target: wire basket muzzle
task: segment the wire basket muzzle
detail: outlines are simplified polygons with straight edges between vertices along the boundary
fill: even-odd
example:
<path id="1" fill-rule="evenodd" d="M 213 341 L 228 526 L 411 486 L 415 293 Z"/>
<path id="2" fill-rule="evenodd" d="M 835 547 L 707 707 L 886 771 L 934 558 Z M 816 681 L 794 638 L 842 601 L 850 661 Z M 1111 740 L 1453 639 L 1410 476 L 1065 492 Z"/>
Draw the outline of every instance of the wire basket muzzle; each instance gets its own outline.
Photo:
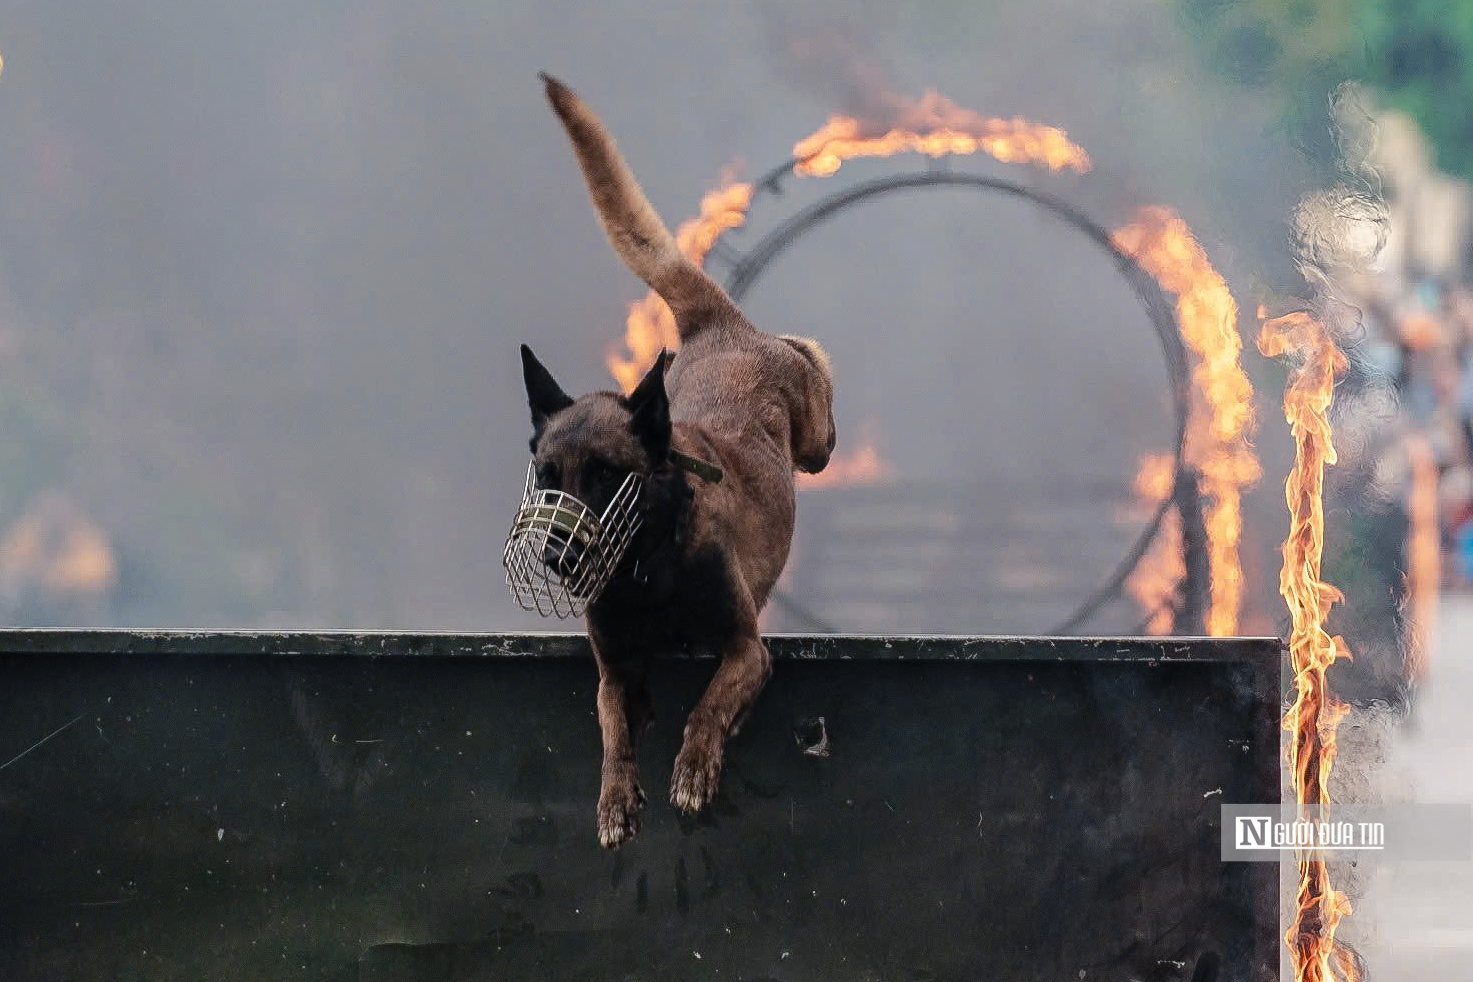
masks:
<path id="1" fill-rule="evenodd" d="M 616 571 L 642 521 L 637 509 L 642 483 L 641 475 L 630 473 L 601 516 L 577 498 L 562 491 L 536 488 L 533 466 L 529 466 L 523 498 L 508 535 L 503 556 L 507 584 L 515 602 L 523 609 L 561 618 L 581 616 L 602 593 Z"/>

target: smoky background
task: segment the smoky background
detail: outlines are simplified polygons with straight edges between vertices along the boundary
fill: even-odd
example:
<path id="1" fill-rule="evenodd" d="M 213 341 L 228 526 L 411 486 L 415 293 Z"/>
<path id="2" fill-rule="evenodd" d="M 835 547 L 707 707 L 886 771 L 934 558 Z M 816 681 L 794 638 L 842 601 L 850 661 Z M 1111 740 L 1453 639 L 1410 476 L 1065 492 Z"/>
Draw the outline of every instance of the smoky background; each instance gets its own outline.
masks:
<path id="1" fill-rule="evenodd" d="M 1095 173 L 1077 181 L 983 161 L 959 163 L 1054 187 L 1109 223 L 1142 203 L 1169 203 L 1187 220 L 1250 317 L 1257 292 L 1295 288 L 1286 223 L 1315 166 L 1278 133 L 1266 96 L 1220 82 L 1202 66 L 1183 25 L 1152 2 L 944 5 L 735 3 L 713 12 L 667 5 L 330 3 L 231 5 L 146 0 L 129 4 L 12 4 L 6 17 L 0 90 L 0 325 L 5 343 L 0 523 L 10 527 L 40 506 L 100 531 L 117 567 L 105 596 L 64 597 L 22 570 L 9 578 L 10 624 L 491 630 L 547 627 L 512 606 L 501 585 L 500 545 L 524 475 L 528 421 L 514 346 L 526 340 L 571 392 L 612 386 L 604 357 L 621 340 L 626 306 L 644 291 L 602 241 L 575 166 L 535 81 L 539 69 L 560 74 L 602 112 L 666 222 L 680 222 L 734 160 L 743 178 L 782 160 L 833 111 L 862 110 L 876 88 L 913 96 L 932 86 L 967 108 L 1061 126 L 1093 156 Z M 1127 494 L 1140 454 L 1168 448 L 1172 428 L 1162 356 L 1137 301 L 1103 254 L 1022 202 L 932 191 L 857 207 L 803 239 L 764 275 L 745 305 L 759 326 L 820 336 L 836 359 L 841 450 L 870 438 L 894 475 L 983 488 L 1111 483 Z M 1243 360 L 1256 384 L 1266 476 L 1247 504 L 1245 631 L 1274 631 L 1283 449 L 1273 376 L 1248 343 Z M 764 204 L 753 225 L 849 182 L 921 162 L 851 161 L 833 178 L 789 182 L 790 198 Z M 949 631 L 1046 630 L 994 617 L 933 627 Z"/>

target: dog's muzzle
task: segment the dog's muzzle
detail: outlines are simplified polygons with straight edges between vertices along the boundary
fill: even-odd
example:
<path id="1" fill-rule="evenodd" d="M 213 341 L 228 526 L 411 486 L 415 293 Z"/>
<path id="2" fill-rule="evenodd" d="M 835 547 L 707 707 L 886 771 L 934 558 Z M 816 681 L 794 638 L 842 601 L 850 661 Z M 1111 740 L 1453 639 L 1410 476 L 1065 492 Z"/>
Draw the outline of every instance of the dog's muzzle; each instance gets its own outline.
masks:
<path id="1" fill-rule="evenodd" d="M 503 560 L 512 597 L 524 610 L 535 610 L 543 616 L 577 617 L 598 598 L 612 577 L 642 521 L 637 509 L 643 477 L 630 473 L 600 517 L 575 497 L 561 491 L 536 489 L 533 464 L 529 466 L 523 498 L 507 539 Z"/>

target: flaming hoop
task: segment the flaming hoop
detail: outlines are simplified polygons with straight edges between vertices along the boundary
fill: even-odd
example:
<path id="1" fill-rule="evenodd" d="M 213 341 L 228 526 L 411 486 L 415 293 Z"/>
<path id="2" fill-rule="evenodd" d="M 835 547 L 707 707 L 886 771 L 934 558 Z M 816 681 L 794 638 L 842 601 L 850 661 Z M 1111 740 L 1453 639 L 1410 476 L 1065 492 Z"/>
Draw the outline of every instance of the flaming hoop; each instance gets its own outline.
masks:
<path id="1" fill-rule="evenodd" d="M 882 120 L 835 116 L 794 147 L 792 158 L 750 183 L 735 181 L 729 173 L 702 199 L 699 216 L 680 225 L 676 240 L 689 259 L 705 266 L 712 259 L 728 267 L 727 290 L 738 300 L 761 272 L 800 233 L 851 205 L 891 191 L 946 185 L 1004 193 L 1035 203 L 1105 248 L 1142 299 L 1165 349 L 1178 425 L 1169 488 L 1148 502 L 1153 514 L 1141 538 L 1103 586 L 1055 630 L 1073 634 L 1112 599 L 1128 591 L 1146 610 L 1138 632 L 1229 636 L 1237 631 L 1242 598 L 1240 551 L 1242 489 L 1260 476 L 1249 438 L 1252 429 L 1251 386 L 1241 367 L 1236 302 L 1186 225 L 1173 210 L 1160 206 L 1141 208 L 1132 222 L 1111 233 L 1061 200 L 1033 189 L 995 178 L 950 173 L 946 163 L 955 156 L 982 153 L 1001 161 L 1083 174 L 1094 168 L 1088 154 L 1060 129 L 1024 120 L 983 117 L 930 89 L 919 99 L 881 92 Z M 930 156 L 928 171 L 869 181 L 833 195 L 792 217 L 743 254 L 722 239 L 742 225 L 759 196 L 779 194 L 787 176 L 830 176 L 849 158 L 890 156 L 904 151 Z M 628 351 L 610 350 L 609 368 L 627 391 L 657 351 L 675 342 L 674 323 L 664 303 L 653 292 L 631 307 L 624 340 Z M 852 460 L 841 453 L 830 463 L 837 475 L 827 482 L 800 478 L 800 485 L 878 479 L 887 471 L 876 447 L 866 444 Z M 1174 316 L 1162 294 L 1176 296 Z M 816 628 L 830 630 L 816 618 L 804 616 Z"/>
<path id="2" fill-rule="evenodd" d="M 1182 529 L 1188 560 L 1186 574 L 1178 585 L 1182 601 L 1175 620 L 1184 633 L 1201 633 L 1207 588 L 1206 536 L 1198 494 L 1198 479 L 1186 460 L 1191 397 L 1191 377 L 1188 355 L 1173 309 L 1160 284 L 1134 253 L 1117 241 L 1113 233 L 1061 199 L 1008 180 L 933 167 L 921 172 L 904 173 L 862 182 L 817 201 L 787 219 L 742 253 L 716 238 L 705 255 L 729 267 L 724 285 L 733 299 L 741 301 L 767 267 L 805 233 L 848 208 L 887 194 L 926 189 L 947 188 L 999 193 L 1031 202 L 1088 238 L 1109 255 L 1142 302 L 1162 349 L 1168 373 L 1174 417 L 1174 449 L 1171 455 L 1173 493 L 1159 502 L 1138 539 L 1103 584 L 1051 632 L 1057 634 L 1077 633 L 1101 609 L 1119 595 L 1176 508 L 1183 515 Z M 765 195 L 781 195 L 784 179 L 796 173 L 801 158 L 796 157 L 767 172 L 754 184 L 748 207 Z"/>
<path id="3" fill-rule="evenodd" d="M 1166 350 L 1178 423 L 1171 487 L 1146 503 L 1153 511 L 1145 533 L 1107 582 L 1057 629 L 1071 634 L 1123 591 L 1146 609 L 1139 632 L 1224 636 L 1236 634 L 1242 600 L 1241 491 L 1260 476 L 1252 445 L 1252 387 L 1238 360 L 1243 341 L 1237 332 L 1237 302 L 1180 215 L 1161 205 L 1141 208 L 1131 223 L 1110 233 L 1054 196 L 1006 181 L 949 172 L 947 161 L 977 152 L 998 160 L 1085 175 L 1094 168 L 1088 153 L 1060 129 L 1019 118 L 987 118 L 930 89 L 918 100 L 881 90 L 872 101 L 883 118 L 861 119 L 836 114 L 792 149 L 792 157 L 750 184 L 723 173 L 720 185 L 701 199 L 700 214 L 679 226 L 675 239 L 690 260 L 706 266 L 712 259 L 728 266 L 728 290 L 737 298 L 797 234 L 860 200 L 905 188 L 953 186 L 1006 193 L 1037 204 L 1108 250 L 1145 304 Z M 789 175 L 833 175 L 848 158 L 885 158 L 908 151 L 932 158 L 927 172 L 868 181 L 806 208 L 742 255 L 722 240 L 743 225 L 758 196 L 778 194 Z M 627 391 L 660 347 L 676 345 L 675 323 L 663 302 L 652 292 L 630 308 L 624 350 L 610 349 L 607 366 Z M 800 476 L 800 484 L 876 480 L 887 471 L 876 447 L 867 445 L 852 459 L 840 452 L 830 464 L 836 475 L 823 482 Z M 1175 315 L 1158 316 L 1163 293 L 1175 294 Z"/>

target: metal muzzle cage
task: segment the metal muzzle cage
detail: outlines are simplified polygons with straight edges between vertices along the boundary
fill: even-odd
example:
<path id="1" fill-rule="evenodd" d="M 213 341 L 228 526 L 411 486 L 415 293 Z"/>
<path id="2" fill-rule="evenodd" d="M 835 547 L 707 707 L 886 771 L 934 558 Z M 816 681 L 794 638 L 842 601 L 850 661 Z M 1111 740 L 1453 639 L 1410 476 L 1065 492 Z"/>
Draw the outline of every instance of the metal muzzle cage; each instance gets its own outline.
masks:
<path id="1" fill-rule="evenodd" d="M 523 498 L 509 533 L 503 555 L 507 584 L 515 602 L 525 610 L 534 610 L 543 616 L 580 617 L 606 588 L 642 522 L 637 507 L 644 479 L 636 473 L 628 475 L 601 516 L 575 497 L 559 490 L 536 489 L 534 465 L 529 464 Z"/>

